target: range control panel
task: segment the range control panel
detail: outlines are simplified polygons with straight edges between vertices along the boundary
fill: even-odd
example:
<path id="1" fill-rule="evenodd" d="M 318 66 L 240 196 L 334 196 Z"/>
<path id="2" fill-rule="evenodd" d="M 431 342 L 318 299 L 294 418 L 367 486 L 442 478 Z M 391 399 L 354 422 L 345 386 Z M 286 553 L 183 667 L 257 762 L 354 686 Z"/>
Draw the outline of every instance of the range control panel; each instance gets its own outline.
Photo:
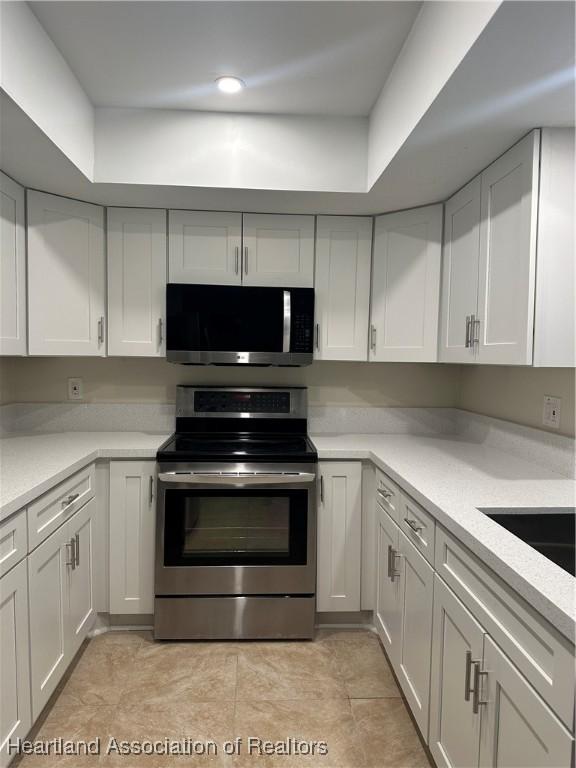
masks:
<path id="1" fill-rule="evenodd" d="M 195 390 L 194 395 L 194 413 L 247 413 L 290 414 L 290 392 L 282 391 L 250 391 L 216 390 Z"/>

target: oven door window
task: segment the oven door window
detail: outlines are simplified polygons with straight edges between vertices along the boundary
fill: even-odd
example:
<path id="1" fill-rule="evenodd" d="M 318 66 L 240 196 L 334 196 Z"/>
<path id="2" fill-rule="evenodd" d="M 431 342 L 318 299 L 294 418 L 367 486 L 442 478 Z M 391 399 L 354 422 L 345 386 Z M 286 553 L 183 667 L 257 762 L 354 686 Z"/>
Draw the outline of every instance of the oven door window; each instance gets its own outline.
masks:
<path id="1" fill-rule="evenodd" d="M 167 489 L 165 499 L 164 542 L 164 566 L 259 565 L 301 565 L 307 562 L 307 512 L 308 492 L 304 490 L 248 490 L 240 493 L 236 490 L 199 490 Z"/>

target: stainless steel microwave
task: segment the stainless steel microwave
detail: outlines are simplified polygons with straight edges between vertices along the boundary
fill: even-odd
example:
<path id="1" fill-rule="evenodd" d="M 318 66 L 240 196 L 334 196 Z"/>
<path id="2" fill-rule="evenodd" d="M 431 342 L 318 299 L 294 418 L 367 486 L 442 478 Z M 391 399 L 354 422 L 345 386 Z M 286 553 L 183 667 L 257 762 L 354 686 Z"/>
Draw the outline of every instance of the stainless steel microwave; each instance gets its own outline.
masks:
<path id="1" fill-rule="evenodd" d="M 313 356 L 314 288 L 289 288 L 205 285 L 171 283 L 167 285 L 166 308 L 167 313 L 166 330 L 167 359 L 173 362 L 194 364 L 301 366 L 311 364 Z"/>

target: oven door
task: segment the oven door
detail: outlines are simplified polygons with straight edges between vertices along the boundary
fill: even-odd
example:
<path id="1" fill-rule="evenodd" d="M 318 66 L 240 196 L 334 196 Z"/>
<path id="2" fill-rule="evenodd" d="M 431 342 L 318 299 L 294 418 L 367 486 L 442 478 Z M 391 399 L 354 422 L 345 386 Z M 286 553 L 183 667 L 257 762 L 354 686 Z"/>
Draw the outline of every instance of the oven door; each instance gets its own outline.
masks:
<path id="1" fill-rule="evenodd" d="M 156 549 L 156 596 L 179 595 L 225 595 L 314 594 L 316 571 L 316 473 L 314 463 L 287 470 L 285 466 L 244 465 L 213 467 L 159 467 Z"/>

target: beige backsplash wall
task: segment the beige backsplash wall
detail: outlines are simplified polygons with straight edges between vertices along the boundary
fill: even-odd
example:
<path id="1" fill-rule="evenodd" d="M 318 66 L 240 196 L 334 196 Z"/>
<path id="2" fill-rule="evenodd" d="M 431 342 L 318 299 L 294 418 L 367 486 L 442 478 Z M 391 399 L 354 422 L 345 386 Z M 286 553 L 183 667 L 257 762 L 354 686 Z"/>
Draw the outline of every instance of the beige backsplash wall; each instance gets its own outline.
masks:
<path id="1" fill-rule="evenodd" d="M 84 384 L 84 402 L 173 402 L 178 383 L 201 384 L 303 385 L 309 387 L 309 402 L 314 405 L 331 405 L 455 407 L 540 428 L 544 394 L 562 397 L 560 434 L 575 436 L 575 371 L 570 369 L 420 364 L 317 362 L 306 368 L 236 368 L 181 366 L 168 363 L 164 360 L 128 358 L 4 358 L 0 363 L 0 402 L 61 402 L 67 399 L 67 377 L 82 377 Z"/>
<path id="2" fill-rule="evenodd" d="M 461 367 L 458 406 L 466 410 L 512 421 L 521 424 L 546 429 L 542 424 L 543 400 L 545 395 L 561 397 L 561 414 L 560 429 L 547 429 L 553 433 L 575 436 L 575 392 L 576 370 L 567 368 L 538 368 L 470 365 Z"/>
<path id="3" fill-rule="evenodd" d="M 176 384 L 303 385 L 309 387 L 309 402 L 314 405 L 354 405 L 450 407 L 456 404 L 459 382 L 458 366 L 427 364 L 385 364 L 316 362 L 305 368 L 245 368 L 180 366 L 159 359 L 115 358 L 13 358 L 8 361 L 8 384 L 2 388 L 4 402 L 57 402 L 67 400 L 67 377 L 81 377 L 84 381 L 84 402 L 174 402 Z"/>

